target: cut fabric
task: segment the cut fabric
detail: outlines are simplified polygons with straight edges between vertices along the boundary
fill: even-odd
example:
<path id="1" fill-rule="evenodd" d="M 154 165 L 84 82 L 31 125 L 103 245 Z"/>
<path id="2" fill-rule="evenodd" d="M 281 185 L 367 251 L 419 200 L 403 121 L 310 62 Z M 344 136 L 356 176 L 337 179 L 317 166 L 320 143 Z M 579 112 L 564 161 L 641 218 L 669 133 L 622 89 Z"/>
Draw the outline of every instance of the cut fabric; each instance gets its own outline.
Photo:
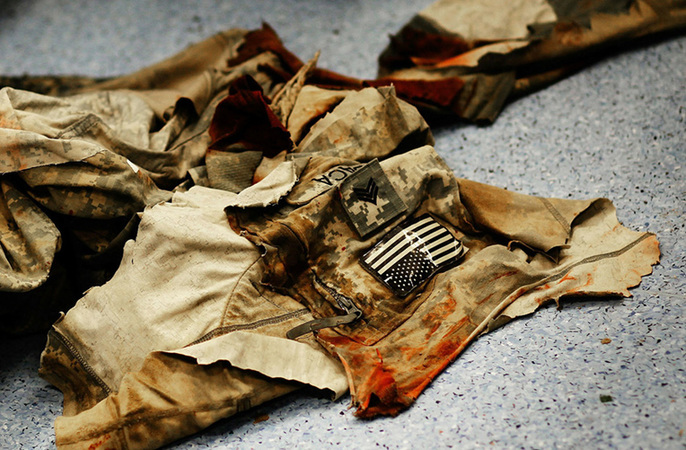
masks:
<path id="1" fill-rule="evenodd" d="M 609 50 L 619 50 L 648 36 L 686 29 L 686 3 L 682 0 L 657 1 L 651 0 L 597 0 L 584 2 L 557 0 L 439 0 L 420 12 L 395 35 L 391 37 L 391 42 L 380 56 L 379 79 L 401 79 L 410 86 L 422 86 L 416 83 L 443 80 L 447 87 L 436 100 L 419 93 L 418 104 L 439 114 L 452 114 L 471 121 L 486 123 L 493 122 L 507 101 L 552 83 L 590 64 Z"/>
<path id="2" fill-rule="evenodd" d="M 278 208 L 241 208 L 230 205 L 226 210 L 233 227 L 253 242 L 264 254 L 267 270 L 263 283 L 307 306 L 316 319 L 340 316 L 352 309 L 340 300 L 345 299 L 361 312 L 359 320 L 338 327 L 319 329 L 317 339 L 342 360 L 347 372 L 354 404 L 358 405 L 357 416 L 370 417 L 381 414 L 395 415 L 412 403 L 426 386 L 477 336 L 506 322 L 514 317 L 531 313 L 544 302 L 575 295 L 629 295 L 628 288 L 636 285 L 659 259 L 658 242 L 653 234 L 632 232 L 618 224 L 612 204 L 604 199 L 581 201 L 532 197 L 457 178 L 429 146 L 358 168 L 341 183 L 311 197 L 299 196 L 299 190 L 322 182 L 321 173 L 331 169 L 332 162 L 313 156 L 294 190 L 282 199 Z M 391 185 L 377 190 L 376 203 L 387 204 L 397 195 L 406 207 L 401 213 L 377 214 L 375 231 L 360 233 L 358 226 L 368 218 L 350 214 L 351 205 L 363 207 L 371 199 L 346 189 L 345 183 L 365 189 L 373 181 L 377 183 L 382 173 Z M 363 170 L 378 163 L 378 171 Z"/>
<path id="3" fill-rule="evenodd" d="M 228 86 L 245 75 L 251 75 L 269 93 L 282 81 L 262 71 L 276 71 L 280 65 L 276 56 L 264 54 L 236 66 L 226 66 L 246 32 L 232 29 L 208 39 L 167 60 L 130 75 L 97 83 L 71 83 L 69 79 L 39 77 L 29 84 L 42 92 L 63 94 L 60 98 L 7 87 L 0 89 L 0 137 L 4 150 L 0 156 L 0 289 L 3 293 L 3 318 L 0 332 L 27 333 L 47 329 L 57 317 L 57 311 L 69 309 L 87 288 L 107 282 L 117 268 L 125 241 L 135 236 L 138 223 L 137 213 L 146 207 L 170 199 L 171 191 L 197 172 L 205 163 L 205 156 L 211 140 L 208 130 L 216 105 L 225 98 Z"/>
<path id="4" fill-rule="evenodd" d="M 86 447 L 97 442 L 133 448 L 159 446 L 205 427 L 218 420 L 305 385 L 329 391 L 336 397 L 347 391 L 347 377 L 341 363 L 326 352 L 311 333 L 301 336 L 297 341 L 286 339 L 287 331 L 315 319 L 303 304 L 261 284 L 265 273 L 270 271 L 258 248 L 232 229 L 223 210 L 228 204 L 243 208 L 270 207 L 295 189 L 302 198 L 314 192 L 295 188 L 313 154 L 295 151 L 288 158 L 279 154 L 262 160 L 265 167 L 273 167 L 260 181 L 236 193 L 203 186 L 177 190 L 171 201 L 146 208 L 142 215 L 136 239 L 126 243 L 119 269 L 105 285 L 92 288 L 73 308 L 54 325 L 41 360 L 41 375 L 65 392 L 64 417 L 56 421 L 56 441 L 59 447 Z M 322 154 L 335 152 L 337 135 L 344 126 L 353 131 L 340 153 L 366 160 L 365 148 L 374 148 L 381 157 L 395 151 L 401 142 L 433 143 L 426 124 L 416 110 L 395 97 L 393 89 L 370 89 L 348 93 L 346 100 L 331 108 L 332 121 L 314 125 L 302 142 L 313 132 L 322 141 Z M 396 130 L 393 139 L 370 128 L 370 122 Z M 320 156 L 333 164 L 346 166 L 360 162 L 331 156 Z M 221 150 L 241 158 L 241 147 Z M 338 179 L 339 172 L 326 171 L 320 175 Z M 295 109 L 290 116 L 305 114 Z"/>
<path id="5" fill-rule="evenodd" d="M 127 243 L 120 268 L 107 284 L 92 289 L 54 326 L 41 359 L 41 375 L 61 389 L 65 395 L 64 416 L 55 422 L 58 447 L 86 447 L 107 437 L 108 445 L 129 448 L 156 447 L 201 429 L 216 421 L 308 384 L 339 396 L 347 391 L 347 380 L 340 364 L 329 357 L 310 335 L 296 342 L 285 339 L 286 330 L 313 318 L 307 309 L 290 298 L 266 290 L 259 284 L 264 262 L 254 246 L 231 230 L 223 212 L 224 205 L 233 194 L 211 188 L 195 187 L 188 192 L 176 194 L 172 202 L 157 205 L 144 212 L 137 238 Z"/>
<path id="6" fill-rule="evenodd" d="M 137 73 L 104 81 L 79 78 L 22 78 L 13 81 L 41 93 L 6 87 L 0 90 L 0 139 L 7 150 L 0 157 L 0 290 L 13 293 L 2 300 L 42 311 L 39 316 L 9 308 L 14 332 L 41 328 L 56 308 L 69 309 L 54 323 L 41 359 L 40 374 L 64 393 L 64 416 L 56 419 L 56 445 L 61 448 L 116 447 L 153 449 L 200 430 L 214 422 L 306 385 L 339 397 L 349 389 L 359 417 L 399 414 L 472 340 L 518 316 L 532 313 L 543 303 L 580 295 L 627 295 L 660 259 L 656 236 L 628 230 L 617 221 L 612 203 L 607 199 L 567 200 L 528 196 L 456 177 L 434 150 L 432 132 L 415 106 L 478 121 L 493 121 L 507 99 L 531 87 L 538 78 L 552 80 L 576 66 L 573 58 L 613 42 L 682 26 L 682 5 L 674 2 L 659 8 L 651 2 L 595 2 L 584 8 L 535 0 L 489 5 L 500 14 L 486 26 L 473 28 L 485 12 L 481 4 L 465 1 L 441 1 L 421 13 L 398 35 L 382 58 L 382 79 L 361 81 L 316 68 L 316 57 L 305 64 L 287 50 L 269 25 L 254 31 L 226 31 Z"/>

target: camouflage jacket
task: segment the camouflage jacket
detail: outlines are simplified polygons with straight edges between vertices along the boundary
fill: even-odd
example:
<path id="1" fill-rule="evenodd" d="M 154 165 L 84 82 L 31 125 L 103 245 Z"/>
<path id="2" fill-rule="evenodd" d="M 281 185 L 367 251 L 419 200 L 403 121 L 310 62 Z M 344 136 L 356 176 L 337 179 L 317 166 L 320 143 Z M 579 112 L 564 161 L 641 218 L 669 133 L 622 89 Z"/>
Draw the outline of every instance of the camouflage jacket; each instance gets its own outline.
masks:
<path id="1" fill-rule="evenodd" d="M 283 126 L 273 127 L 272 107 L 265 104 L 259 88 L 245 78 L 219 106 L 209 133 L 218 138 L 207 158 L 207 165 L 193 169 L 193 182 L 186 183 L 175 192 L 171 202 L 157 204 L 143 210 L 136 238 L 126 243 L 120 265 L 108 282 L 91 289 L 53 326 L 41 359 L 41 375 L 64 392 L 64 415 L 55 422 L 57 446 L 81 448 L 97 443 L 118 447 L 156 447 L 199 430 L 216 421 L 307 384 L 342 396 L 349 385 L 340 361 L 330 356 L 310 332 L 294 340 L 287 339 L 287 331 L 316 320 L 304 304 L 262 284 L 269 262 L 251 242 L 232 229 L 223 208 L 227 205 L 250 208 L 276 204 L 292 189 L 313 156 L 344 166 L 321 174 L 330 184 L 353 169 L 347 169 L 410 147 L 434 142 L 418 110 L 399 100 L 390 88 L 346 92 L 288 86 L 296 99 L 284 120 L 297 147 L 268 156 L 251 146 L 265 134 L 282 134 Z M 253 109 L 260 132 L 233 134 L 224 124 L 237 104 Z M 324 118 L 319 117 L 322 109 L 328 112 Z"/>
<path id="2" fill-rule="evenodd" d="M 317 153 L 293 153 L 257 183 L 235 194 L 208 188 L 201 196 L 179 193 L 172 204 L 160 204 L 144 212 L 138 240 L 129 242 L 122 265 L 108 284 L 92 290 L 54 326 L 41 362 L 41 374 L 65 392 L 65 416 L 56 421 L 57 446 L 77 449 L 96 443 L 137 448 L 158 446 L 198 430 L 220 419 L 307 384 L 340 392 L 342 372 L 360 417 L 400 413 L 476 337 L 550 301 L 573 295 L 630 295 L 627 288 L 636 285 L 659 258 L 658 242 L 653 234 L 633 232 L 619 225 L 609 200 L 560 200 L 528 196 L 457 178 L 429 145 L 394 156 L 368 162 Z M 333 357 L 329 362 L 316 351 L 318 341 Z M 91 324 L 108 323 L 104 330 Z"/>
<path id="3" fill-rule="evenodd" d="M 410 405 L 428 383 L 477 336 L 502 324 L 514 317 L 532 312 L 542 303 L 571 295 L 628 294 L 627 288 L 636 285 L 658 259 L 659 251 L 654 234 L 632 232 L 618 224 L 612 204 L 606 200 L 561 200 L 527 196 L 455 177 L 430 146 L 424 147 L 382 161 L 363 164 L 313 155 L 291 191 L 272 206 L 226 207 L 231 226 L 259 247 L 268 261 L 263 283 L 307 306 L 317 319 L 290 332 L 291 338 L 315 329 L 318 340 L 344 363 L 358 416 L 393 415 Z"/>
<path id="4" fill-rule="evenodd" d="M 658 242 L 652 234 L 631 232 L 618 223 L 609 200 L 563 200 L 532 197 L 456 178 L 433 150 L 431 133 L 416 109 L 398 98 L 394 88 L 363 88 L 363 83 L 316 70 L 313 60 L 305 65 L 270 40 L 268 29 L 249 35 L 241 31 L 223 33 L 168 61 L 126 77 L 98 82 L 76 79 L 60 98 L 3 88 L 3 132 L 15 145 L 2 162 L 3 290 L 32 292 L 59 272 L 56 255 L 107 255 L 121 265 L 107 266 L 109 282 L 91 290 L 55 324 L 41 362 L 41 374 L 65 392 L 65 416 L 56 421 L 57 445 L 78 447 L 108 441 L 111 445 L 149 447 L 163 444 L 309 382 L 341 393 L 336 371 L 327 383 L 308 381 L 306 374 L 285 375 L 295 365 L 267 366 L 218 351 L 239 348 L 299 349 L 292 361 L 317 361 L 315 368 L 341 363 L 358 415 L 398 414 L 477 336 L 549 301 L 572 295 L 628 294 L 659 258 Z M 145 274 L 178 275 L 182 264 L 198 277 L 178 277 L 163 296 L 155 289 L 139 291 L 127 276 L 146 284 Z M 169 228 L 161 227 L 168 212 L 173 232 L 192 219 L 208 227 L 194 247 L 191 233 L 177 247 Z M 134 250 L 152 236 L 168 243 L 160 253 L 140 251 L 152 273 L 137 268 Z M 220 202 L 226 213 L 186 211 L 198 207 L 198 191 L 213 208 Z M 208 252 L 202 264 L 192 264 L 200 249 Z M 337 91 L 310 86 L 337 83 Z M 231 286 L 220 275 L 233 269 Z M 213 232 L 227 239 L 215 244 Z M 166 204 L 174 188 L 177 201 Z M 281 321 L 274 321 L 275 311 L 283 311 Z M 106 333 L 96 325 L 107 321 Z"/>

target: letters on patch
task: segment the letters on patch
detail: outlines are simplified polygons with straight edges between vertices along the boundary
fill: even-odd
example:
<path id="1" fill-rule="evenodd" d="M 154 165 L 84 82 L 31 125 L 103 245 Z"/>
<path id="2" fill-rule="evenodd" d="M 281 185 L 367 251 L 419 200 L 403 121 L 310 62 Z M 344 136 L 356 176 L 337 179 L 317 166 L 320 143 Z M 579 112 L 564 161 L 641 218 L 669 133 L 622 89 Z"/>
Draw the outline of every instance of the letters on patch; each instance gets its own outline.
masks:
<path id="1" fill-rule="evenodd" d="M 319 177 L 313 179 L 314 181 L 325 184 L 327 186 L 331 187 L 346 178 L 351 174 L 356 172 L 362 165 L 346 166 L 341 165 L 335 167 Z"/>

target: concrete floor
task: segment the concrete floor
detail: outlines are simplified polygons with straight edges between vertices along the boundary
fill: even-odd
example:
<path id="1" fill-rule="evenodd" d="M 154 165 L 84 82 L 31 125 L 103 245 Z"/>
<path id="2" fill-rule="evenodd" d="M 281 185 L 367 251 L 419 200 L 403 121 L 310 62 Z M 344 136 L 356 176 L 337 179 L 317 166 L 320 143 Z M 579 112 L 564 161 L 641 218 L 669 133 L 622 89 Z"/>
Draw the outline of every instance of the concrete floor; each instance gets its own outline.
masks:
<path id="1" fill-rule="evenodd" d="M 327 447 L 386 448 L 684 448 L 686 441 L 686 228 L 686 79 L 686 37 L 673 37 L 615 54 L 569 78 L 507 106 L 494 125 L 487 127 L 459 124 L 434 129 L 438 151 L 459 176 L 531 194 L 569 198 L 607 197 L 616 204 L 620 221 L 631 229 L 656 232 L 661 243 L 662 261 L 627 300 L 603 299 L 564 303 L 562 311 L 550 306 L 481 338 L 433 382 L 412 408 L 397 417 L 366 421 L 354 419 L 347 396 L 335 403 L 306 392 L 296 393 L 217 424 L 203 433 L 177 443 L 174 448 L 322 448 Z M 20 2 L 0 0 L 0 73 L 113 75 L 129 72 L 170 55 L 215 32 L 230 27 L 257 28 L 264 19 L 274 27 L 290 50 L 306 60 L 321 48 L 320 66 L 358 77 L 375 77 L 377 56 L 387 43 L 387 35 L 397 30 L 430 0 L 354 1 L 199 1 L 193 2 L 28 0 Z M 0 448 L 50 448 L 54 446 L 53 420 L 61 413 L 61 394 L 36 375 L 45 336 L 4 339 L 0 346 Z M 602 403 L 599 396 L 610 395 L 614 401 Z"/>

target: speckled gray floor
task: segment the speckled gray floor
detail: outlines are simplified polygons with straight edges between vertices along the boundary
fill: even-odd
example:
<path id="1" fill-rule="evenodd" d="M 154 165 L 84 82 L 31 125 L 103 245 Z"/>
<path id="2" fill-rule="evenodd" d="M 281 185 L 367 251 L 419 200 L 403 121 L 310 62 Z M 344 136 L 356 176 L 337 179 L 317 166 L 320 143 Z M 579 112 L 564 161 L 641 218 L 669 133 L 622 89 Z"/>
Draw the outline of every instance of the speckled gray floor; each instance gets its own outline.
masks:
<path id="1" fill-rule="evenodd" d="M 531 194 L 575 198 L 608 197 L 617 205 L 619 220 L 632 229 L 654 231 L 661 241 L 662 261 L 634 292 L 633 299 L 567 302 L 561 311 L 551 306 L 479 339 L 428 388 L 411 409 L 397 417 L 364 422 L 353 417 L 346 397 L 336 403 L 307 393 L 296 393 L 214 426 L 203 433 L 175 444 L 179 448 L 314 448 L 335 447 L 358 448 L 473 448 L 684 448 L 686 444 L 686 231 L 683 226 L 686 215 L 686 61 L 686 37 L 675 37 L 612 56 L 549 88 L 509 105 L 494 125 L 484 128 L 461 124 L 435 129 L 437 148 L 457 175 Z M 357 1 L 199 1 L 195 2 L 0 0 L 0 73 L 113 75 L 128 72 L 170 55 L 216 31 L 229 27 L 256 28 L 264 19 L 274 27 L 291 50 L 305 60 L 321 48 L 320 65 L 352 76 L 374 77 L 377 55 L 386 44 L 388 33 L 394 32 L 429 0 Z M 54 448 L 53 420 L 61 413 L 61 394 L 36 375 L 44 337 L 34 336 L 0 342 L 0 448 Z M 599 397 L 609 395 L 613 400 L 604 404 Z"/>

